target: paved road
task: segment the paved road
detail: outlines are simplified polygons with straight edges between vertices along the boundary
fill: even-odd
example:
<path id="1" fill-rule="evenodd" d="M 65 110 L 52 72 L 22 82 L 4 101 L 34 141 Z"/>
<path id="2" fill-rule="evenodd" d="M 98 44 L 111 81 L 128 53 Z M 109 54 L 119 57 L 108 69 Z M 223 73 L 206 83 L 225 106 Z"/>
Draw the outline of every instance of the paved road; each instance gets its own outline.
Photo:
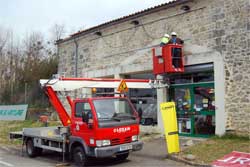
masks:
<path id="1" fill-rule="evenodd" d="M 9 153 L 8 151 L 2 150 L 0 148 L 0 167 L 55 167 L 56 161 L 52 159 L 41 158 L 31 159 L 25 156 L 21 156 L 21 154 L 19 153 Z"/>
<path id="2" fill-rule="evenodd" d="M 112 158 L 95 160 L 90 163 L 90 166 L 113 167 L 119 166 L 120 167 L 138 167 L 142 166 L 145 167 L 149 166 L 156 167 L 173 167 L 188 166 L 171 160 L 165 159 L 166 155 L 165 150 L 165 144 L 163 139 L 156 139 L 150 142 L 146 142 L 142 151 L 132 153 L 128 158 L 128 160 L 121 162 L 117 161 Z M 44 153 L 42 156 L 32 159 L 26 156 L 27 155 L 22 156 L 20 152 L 9 153 L 8 151 L 0 149 L 0 167 L 54 167 L 62 162 L 62 158 L 60 154 L 49 152 Z"/>

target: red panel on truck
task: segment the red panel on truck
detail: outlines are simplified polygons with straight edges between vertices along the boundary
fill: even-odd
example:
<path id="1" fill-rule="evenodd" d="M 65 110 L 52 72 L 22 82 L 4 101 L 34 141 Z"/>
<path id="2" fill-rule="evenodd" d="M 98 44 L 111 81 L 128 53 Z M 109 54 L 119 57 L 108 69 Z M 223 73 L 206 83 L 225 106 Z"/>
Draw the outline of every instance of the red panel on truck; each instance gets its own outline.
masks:
<path id="1" fill-rule="evenodd" d="M 182 45 L 174 44 L 168 44 L 162 47 L 153 48 L 152 50 L 153 54 L 153 72 L 156 76 L 158 74 L 171 73 L 180 73 L 184 72 L 184 61 L 183 56 Z"/>

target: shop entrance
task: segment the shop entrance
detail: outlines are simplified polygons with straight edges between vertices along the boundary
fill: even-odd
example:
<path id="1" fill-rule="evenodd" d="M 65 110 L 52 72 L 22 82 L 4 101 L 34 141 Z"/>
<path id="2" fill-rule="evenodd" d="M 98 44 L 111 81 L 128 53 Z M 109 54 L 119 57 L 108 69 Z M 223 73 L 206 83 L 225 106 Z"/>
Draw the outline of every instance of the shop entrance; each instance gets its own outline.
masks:
<path id="1" fill-rule="evenodd" d="M 173 101 L 176 103 L 176 107 L 178 122 L 178 126 L 179 134 L 185 136 L 208 137 L 215 134 L 215 96 L 214 89 L 213 72 L 208 72 L 204 73 L 187 74 L 177 77 L 172 77 L 175 78 L 171 80 L 172 83 L 169 90 L 169 101 Z"/>
<path id="2" fill-rule="evenodd" d="M 154 89 L 129 89 L 128 95 L 130 98 L 134 106 L 137 111 L 140 118 L 140 124 L 146 126 L 151 125 L 153 126 L 157 124 L 157 97 L 156 90 Z M 124 78 L 129 79 L 133 78 L 142 79 L 153 79 L 154 77 L 154 75 L 150 73 L 142 73 L 140 74 L 133 74 L 125 75 Z"/>

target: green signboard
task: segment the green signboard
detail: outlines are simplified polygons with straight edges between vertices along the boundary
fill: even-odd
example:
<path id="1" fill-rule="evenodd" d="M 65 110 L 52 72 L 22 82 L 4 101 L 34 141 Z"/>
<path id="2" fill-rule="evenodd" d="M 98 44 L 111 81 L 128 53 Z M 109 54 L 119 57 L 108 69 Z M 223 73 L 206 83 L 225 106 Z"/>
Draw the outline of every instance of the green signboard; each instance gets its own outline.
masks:
<path id="1" fill-rule="evenodd" d="M 0 120 L 25 120 L 28 106 L 27 104 L 23 105 L 0 105 Z"/>

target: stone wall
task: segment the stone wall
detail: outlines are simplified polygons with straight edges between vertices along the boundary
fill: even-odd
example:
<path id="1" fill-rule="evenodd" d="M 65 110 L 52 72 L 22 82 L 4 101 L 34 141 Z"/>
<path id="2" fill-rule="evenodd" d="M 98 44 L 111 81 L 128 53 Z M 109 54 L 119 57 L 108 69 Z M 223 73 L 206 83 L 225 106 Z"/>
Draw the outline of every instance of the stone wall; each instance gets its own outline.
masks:
<path id="1" fill-rule="evenodd" d="M 215 22 L 216 30 L 215 30 L 217 34 L 215 39 L 216 45 L 214 48 L 220 52 L 223 56 L 225 63 L 225 90 L 226 94 L 225 101 L 225 108 L 228 116 L 227 123 L 227 130 L 233 130 L 240 134 L 250 134 L 250 87 L 249 83 L 250 79 L 250 63 L 250 47 L 249 49 L 250 41 L 250 30 L 249 23 L 250 1 L 246 0 L 241 1 L 221 1 L 223 8 L 214 6 L 213 8 L 214 12 L 213 18 Z"/>
<path id="2" fill-rule="evenodd" d="M 221 78 L 221 82 L 225 82 L 225 97 L 220 97 L 225 99 L 225 110 L 227 114 L 227 122 L 226 129 L 233 130 L 240 134 L 245 134 L 250 133 L 250 83 L 250 24 L 250 4 L 249 0 L 211 0 L 207 1 L 203 0 L 194 0 L 184 4 L 191 7 L 190 12 L 183 12 L 180 8 L 183 4 L 168 8 L 146 15 L 135 18 L 141 23 L 136 26 L 130 23 L 132 20 L 127 21 L 98 30 L 102 32 L 102 36 L 95 35 L 94 33 L 88 33 L 77 38 L 58 44 L 60 59 L 58 72 L 67 76 L 74 76 L 75 66 L 75 40 L 78 44 L 78 76 L 85 77 L 113 77 L 120 74 L 137 73 L 148 71 L 152 71 L 151 48 L 154 45 L 159 44 L 160 39 L 163 34 L 173 31 L 177 32 L 181 38 L 185 40 L 185 56 L 192 56 L 198 54 L 207 53 L 211 51 L 216 52 L 224 59 L 225 78 Z"/>

